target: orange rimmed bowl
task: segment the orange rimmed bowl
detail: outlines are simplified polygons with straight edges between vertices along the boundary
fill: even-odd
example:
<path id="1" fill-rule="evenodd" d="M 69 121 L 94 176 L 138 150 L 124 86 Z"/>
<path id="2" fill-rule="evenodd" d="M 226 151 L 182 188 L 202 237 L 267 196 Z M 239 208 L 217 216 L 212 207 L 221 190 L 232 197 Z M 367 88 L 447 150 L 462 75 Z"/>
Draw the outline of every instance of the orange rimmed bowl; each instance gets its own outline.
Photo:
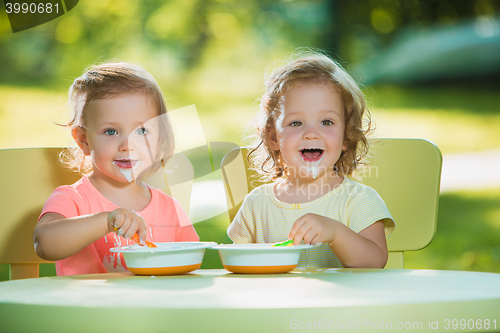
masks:
<path id="1" fill-rule="evenodd" d="M 190 272 L 199 268 L 203 260 L 205 249 L 218 245 L 214 242 L 171 242 L 167 243 L 155 242 L 157 248 L 152 248 L 136 245 L 111 248 L 110 252 L 122 253 L 125 262 L 129 271 L 138 275 L 167 275 L 184 274 Z"/>
<path id="2" fill-rule="evenodd" d="M 286 273 L 296 268 L 298 264 L 300 256 L 302 250 L 312 248 L 312 245 L 302 245 L 277 247 L 273 247 L 272 244 L 222 244 L 211 248 L 218 250 L 222 263 L 225 269 L 233 273 L 254 274 L 269 274 Z"/>

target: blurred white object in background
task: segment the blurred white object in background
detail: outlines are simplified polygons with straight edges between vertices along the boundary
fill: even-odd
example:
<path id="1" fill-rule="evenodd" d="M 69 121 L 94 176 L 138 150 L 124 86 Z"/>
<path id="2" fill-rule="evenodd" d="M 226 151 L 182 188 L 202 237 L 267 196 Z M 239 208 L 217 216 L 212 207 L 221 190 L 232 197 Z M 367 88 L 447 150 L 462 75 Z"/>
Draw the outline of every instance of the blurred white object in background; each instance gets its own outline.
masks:
<path id="1" fill-rule="evenodd" d="M 443 162 L 441 180 L 441 193 L 462 190 L 470 190 L 500 187 L 500 149 L 477 152 L 449 154 L 443 156 Z"/>

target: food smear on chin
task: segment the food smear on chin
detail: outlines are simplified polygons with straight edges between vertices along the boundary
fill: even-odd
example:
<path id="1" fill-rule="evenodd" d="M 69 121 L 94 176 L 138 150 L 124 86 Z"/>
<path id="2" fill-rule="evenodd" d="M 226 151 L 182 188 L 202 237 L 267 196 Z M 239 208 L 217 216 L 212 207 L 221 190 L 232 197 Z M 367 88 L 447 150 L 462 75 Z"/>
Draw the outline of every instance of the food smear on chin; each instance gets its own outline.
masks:
<path id="1" fill-rule="evenodd" d="M 319 160 L 312 162 L 308 162 L 306 166 L 306 168 L 308 172 L 312 172 L 313 178 L 316 179 L 318 175 L 318 167 L 322 159 L 321 157 Z"/>
<path id="2" fill-rule="evenodd" d="M 120 171 L 124 176 L 128 182 L 132 182 L 134 179 L 133 174 L 133 170 L 129 169 L 125 169 L 119 168 Z"/>
<path id="3" fill-rule="evenodd" d="M 126 159 L 116 160 L 111 163 L 119 167 L 119 171 L 123 174 L 125 178 L 128 182 L 132 182 L 134 180 L 134 176 L 133 173 L 138 166 L 142 163 L 136 159 L 131 157 L 130 159 Z"/>

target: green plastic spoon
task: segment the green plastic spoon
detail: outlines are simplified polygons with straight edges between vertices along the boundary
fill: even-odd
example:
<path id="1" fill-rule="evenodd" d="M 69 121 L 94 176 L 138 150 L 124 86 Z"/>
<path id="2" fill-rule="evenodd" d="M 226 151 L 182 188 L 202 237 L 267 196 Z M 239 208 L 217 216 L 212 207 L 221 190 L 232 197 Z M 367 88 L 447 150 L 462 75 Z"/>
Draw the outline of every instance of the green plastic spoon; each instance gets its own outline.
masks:
<path id="1" fill-rule="evenodd" d="M 272 245 L 273 247 L 276 246 L 292 246 L 293 244 L 293 240 L 287 240 L 285 241 L 276 243 Z"/>

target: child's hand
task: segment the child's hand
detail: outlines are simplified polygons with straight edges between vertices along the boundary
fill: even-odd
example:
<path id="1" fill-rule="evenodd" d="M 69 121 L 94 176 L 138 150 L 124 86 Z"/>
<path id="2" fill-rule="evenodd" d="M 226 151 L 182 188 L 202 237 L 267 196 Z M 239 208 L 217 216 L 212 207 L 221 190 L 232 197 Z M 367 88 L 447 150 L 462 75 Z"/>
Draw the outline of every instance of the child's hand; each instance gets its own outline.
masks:
<path id="1" fill-rule="evenodd" d="M 108 221 L 108 229 L 112 232 L 116 232 L 118 236 L 122 236 L 125 238 L 131 238 L 136 232 L 138 235 L 140 240 L 140 244 L 144 245 L 147 233 L 147 228 L 143 218 L 138 214 L 132 211 L 126 210 L 128 209 L 119 208 L 108 214 L 107 223 Z"/>
<path id="2" fill-rule="evenodd" d="M 306 244 L 329 243 L 335 238 L 335 225 L 340 222 L 320 215 L 309 213 L 296 220 L 287 239 L 294 239 L 293 245 L 299 245 L 303 239 Z"/>

